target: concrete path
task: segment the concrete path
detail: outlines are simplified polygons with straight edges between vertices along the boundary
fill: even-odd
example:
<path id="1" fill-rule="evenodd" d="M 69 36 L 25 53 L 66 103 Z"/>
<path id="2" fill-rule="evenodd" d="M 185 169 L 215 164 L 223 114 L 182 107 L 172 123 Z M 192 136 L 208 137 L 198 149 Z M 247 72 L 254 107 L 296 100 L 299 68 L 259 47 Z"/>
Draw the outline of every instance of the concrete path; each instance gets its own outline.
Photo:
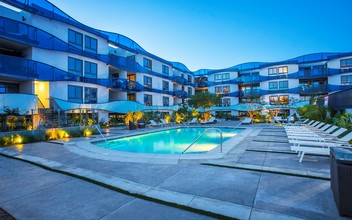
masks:
<path id="1" fill-rule="evenodd" d="M 77 177 L 69 176 L 41 168 L 27 163 L 0 156 L 0 177 L 7 180 L 0 184 L 0 206 L 19 219 L 91 219 L 127 219 L 209 219 L 206 215 L 245 219 L 271 219 L 275 218 L 288 219 L 339 219 L 328 179 L 328 162 L 326 157 L 315 157 L 300 164 L 294 154 L 267 152 L 269 148 L 285 151 L 288 145 L 283 143 L 253 141 L 266 127 L 252 127 L 253 132 L 231 151 L 221 159 L 201 161 L 183 161 L 178 164 L 152 164 L 109 161 L 81 156 L 71 152 L 59 144 L 41 143 L 30 144 L 20 147 L 0 148 L 0 153 L 40 164 L 57 171 L 64 171 Z M 266 172 L 245 167 L 277 168 L 291 175 Z M 105 185 L 105 187 L 81 180 L 80 175 Z M 291 170 L 306 172 L 308 176 L 292 176 Z M 317 179 L 308 172 L 325 175 L 325 179 Z M 218 166 L 202 165 L 206 163 L 211 163 Z M 249 151 L 256 148 L 263 151 Z M 263 132 L 261 136 L 271 135 Z"/>

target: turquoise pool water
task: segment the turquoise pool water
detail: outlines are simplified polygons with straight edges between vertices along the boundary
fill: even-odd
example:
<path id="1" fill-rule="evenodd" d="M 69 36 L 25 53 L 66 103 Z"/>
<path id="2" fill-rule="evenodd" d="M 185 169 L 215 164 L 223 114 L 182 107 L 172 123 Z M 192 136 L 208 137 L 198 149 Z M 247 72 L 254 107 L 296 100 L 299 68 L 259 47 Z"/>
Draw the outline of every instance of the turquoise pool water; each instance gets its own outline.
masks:
<path id="1" fill-rule="evenodd" d="M 200 135 L 204 132 L 206 128 L 176 128 L 178 129 L 173 129 L 162 131 L 139 135 L 109 140 L 108 143 L 104 142 L 97 142 L 92 144 L 108 149 L 127 152 L 148 153 L 175 154 L 180 154 Z M 188 149 L 185 153 L 203 153 L 211 150 L 220 144 L 220 132 L 217 130 L 209 130 L 206 134 L 199 139 L 192 147 Z M 220 128 L 223 133 L 223 142 L 237 135 L 243 129 L 224 128 Z"/>

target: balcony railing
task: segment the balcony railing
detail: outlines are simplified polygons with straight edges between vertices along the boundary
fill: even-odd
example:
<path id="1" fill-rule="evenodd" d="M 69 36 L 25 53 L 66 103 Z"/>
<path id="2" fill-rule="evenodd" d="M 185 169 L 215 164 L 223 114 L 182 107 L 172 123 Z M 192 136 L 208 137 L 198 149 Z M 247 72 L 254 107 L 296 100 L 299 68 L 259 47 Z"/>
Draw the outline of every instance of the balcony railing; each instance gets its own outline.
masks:
<path id="1" fill-rule="evenodd" d="M 324 94 L 329 92 L 329 86 L 326 84 L 320 84 L 322 85 L 306 86 L 299 86 L 298 89 L 298 93 L 302 95 L 309 95 L 320 94 Z"/>

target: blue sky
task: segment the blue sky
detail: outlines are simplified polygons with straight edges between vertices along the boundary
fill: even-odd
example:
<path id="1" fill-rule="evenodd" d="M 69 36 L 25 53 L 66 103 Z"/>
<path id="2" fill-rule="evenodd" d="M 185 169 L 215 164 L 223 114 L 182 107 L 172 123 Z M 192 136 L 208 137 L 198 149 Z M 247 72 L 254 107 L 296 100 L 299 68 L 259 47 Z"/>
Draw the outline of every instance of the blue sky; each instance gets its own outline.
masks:
<path id="1" fill-rule="evenodd" d="M 310 53 L 323 52 L 352 52 L 352 1 L 348 0 L 227 0 L 89 0 L 82 1 L 62 0 L 49 0 L 54 4 L 75 19 L 87 25 L 95 28 L 122 34 L 134 40 L 147 51 L 167 60 L 181 62 L 193 71 L 200 69 L 219 69 L 250 61 L 279 61 Z"/>

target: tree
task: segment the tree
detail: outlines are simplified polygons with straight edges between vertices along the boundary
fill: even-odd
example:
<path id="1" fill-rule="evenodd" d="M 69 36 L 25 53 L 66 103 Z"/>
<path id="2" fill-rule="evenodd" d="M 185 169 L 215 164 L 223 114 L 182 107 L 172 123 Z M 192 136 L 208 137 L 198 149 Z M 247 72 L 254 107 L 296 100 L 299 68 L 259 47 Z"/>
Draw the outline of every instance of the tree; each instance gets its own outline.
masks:
<path id="1" fill-rule="evenodd" d="M 207 114 L 209 114 L 210 108 L 214 107 L 212 106 L 218 105 L 222 103 L 221 97 L 215 94 L 212 94 L 208 92 L 200 92 L 193 95 L 192 95 L 188 101 L 188 105 L 194 108 L 203 108 L 204 112 L 204 116 Z"/>

